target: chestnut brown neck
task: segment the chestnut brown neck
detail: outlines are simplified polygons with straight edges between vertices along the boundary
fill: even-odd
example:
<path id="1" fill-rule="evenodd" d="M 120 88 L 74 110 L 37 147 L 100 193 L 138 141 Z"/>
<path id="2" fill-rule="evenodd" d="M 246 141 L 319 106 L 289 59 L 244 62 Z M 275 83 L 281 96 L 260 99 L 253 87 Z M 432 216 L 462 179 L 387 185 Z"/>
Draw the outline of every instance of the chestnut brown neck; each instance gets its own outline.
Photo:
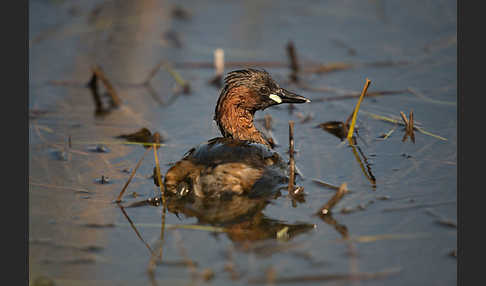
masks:
<path id="1" fill-rule="evenodd" d="M 252 96 L 250 88 L 243 86 L 240 86 L 229 89 L 218 102 L 216 110 L 215 119 L 223 136 L 233 138 L 239 140 L 246 140 L 266 145 L 271 146 L 267 140 L 263 136 L 254 125 L 253 120 L 254 114 L 257 109 L 255 108 L 258 104 L 256 97 Z"/>

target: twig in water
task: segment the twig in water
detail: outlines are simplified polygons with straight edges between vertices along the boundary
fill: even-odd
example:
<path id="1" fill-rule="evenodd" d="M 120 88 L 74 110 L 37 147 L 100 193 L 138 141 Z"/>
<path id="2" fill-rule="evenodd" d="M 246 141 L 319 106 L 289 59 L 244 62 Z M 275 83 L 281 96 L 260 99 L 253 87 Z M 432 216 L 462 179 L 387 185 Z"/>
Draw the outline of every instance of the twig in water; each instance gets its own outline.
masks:
<path id="1" fill-rule="evenodd" d="M 312 181 L 318 185 L 330 188 L 335 190 L 339 190 L 339 186 L 336 186 L 329 183 L 325 182 L 321 180 L 316 179 L 312 179 Z"/>
<path id="2" fill-rule="evenodd" d="M 224 65 L 224 50 L 220 48 L 219 48 L 214 51 L 214 58 L 215 76 L 208 82 L 218 87 L 221 87 L 223 83 Z"/>
<path id="3" fill-rule="evenodd" d="M 324 215 L 328 215 L 331 211 L 331 210 L 342 198 L 348 191 L 347 187 L 347 183 L 342 183 L 338 190 L 331 198 L 328 202 L 322 206 L 318 212 L 318 215 L 322 216 Z"/>
<path id="4" fill-rule="evenodd" d="M 415 143 L 414 129 L 413 112 L 413 111 L 410 112 L 408 121 L 404 113 L 400 111 L 400 114 L 405 126 L 405 133 L 403 139 L 402 137 L 402 142 L 405 142 L 408 137 L 409 135 L 410 137 L 412 142 Z"/>
<path id="5" fill-rule="evenodd" d="M 293 135 L 294 123 L 293 121 L 289 121 L 289 178 L 288 191 L 290 196 L 293 197 L 294 186 L 295 184 L 295 170 L 294 149 L 294 142 Z"/>
<path id="6" fill-rule="evenodd" d="M 99 93 L 98 83 L 98 79 L 96 73 L 93 73 L 93 74 L 88 84 L 88 86 L 90 89 L 94 99 L 96 108 L 95 113 L 98 114 L 102 113 L 104 110 L 103 106 Z"/>
<path id="7" fill-rule="evenodd" d="M 118 96 L 114 88 L 110 82 L 104 74 L 100 66 L 95 66 L 92 68 L 92 72 L 96 75 L 96 77 L 100 79 L 104 85 L 111 99 L 111 103 L 113 107 L 117 107 L 121 105 L 121 101 Z"/>
<path id="8" fill-rule="evenodd" d="M 362 101 L 371 82 L 369 79 L 366 79 L 366 83 L 365 84 L 362 92 L 360 97 L 354 110 L 352 119 L 350 124 L 349 131 L 347 137 L 347 138 L 350 144 L 353 145 L 352 138 L 356 121 L 358 110 L 359 112 L 360 105 Z"/>
<path id="9" fill-rule="evenodd" d="M 160 143 L 160 134 L 157 132 L 155 132 L 154 137 L 154 143 L 152 147 L 154 151 L 154 157 L 156 165 L 156 173 L 157 179 L 159 183 L 159 187 L 161 194 L 162 199 L 164 207 L 166 206 L 165 194 L 164 189 L 164 184 L 160 182 L 162 182 L 160 171 L 160 166 L 157 154 L 157 143 Z"/>
<path id="10" fill-rule="evenodd" d="M 295 49 L 294 43 L 291 41 L 289 41 L 286 48 L 287 52 L 290 62 L 290 66 L 291 72 L 289 76 L 291 82 L 297 82 L 299 81 L 298 77 L 299 67 L 296 50 Z"/>
<path id="11" fill-rule="evenodd" d="M 121 198 L 126 190 L 128 186 L 131 181 L 144 158 L 147 153 L 148 150 L 153 147 L 149 147 L 151 148 L 147 148 L 144 153 L 140 160 L 138 162 L 136 166 L 133 170 L 129 178 L 122 189 L 117 198 L 115 202 L 119 203 L 120 201 L 121 203 Z"/>
<path id="12" fill-rule="evenodd" d="M 392 118 L 376 114 L 370 112 L 362 111 L 366 114 L 370 116 L 375 119 L 380 120 L 394 124 L 405 125 L 402 121 Z M 447 139 L 438 135 L 429 132 L 425 130 L 421 127 L 415 125 L 415 122 L 413 128 L 417 131 L 421 133 L 435 138 L 440 140 L 447 141 Z"/>
<path id="13" fill-rule="evenodd" d="M 289 177 L 288 192 L 291 198 L 294 199 L 302 200 L 302 198 L 297 198 L 297 195 L 301 196 L 302 194 L 303 196 L 302 188 L 295 188 L 295 169 L 294 148 L 294 139 L 293 135 L 294 127 L 294 123 L 291 119 L 289 122 Z"/>
<path id="14" fill-rule="evenodd" d="M 392 133 L 396 130 L 397 126 L 396 124 L 395 126 L 386 133 L 385 133 L 378 137 L 380 139 L 385 140 L 389 137 L 390 137 Z"/>

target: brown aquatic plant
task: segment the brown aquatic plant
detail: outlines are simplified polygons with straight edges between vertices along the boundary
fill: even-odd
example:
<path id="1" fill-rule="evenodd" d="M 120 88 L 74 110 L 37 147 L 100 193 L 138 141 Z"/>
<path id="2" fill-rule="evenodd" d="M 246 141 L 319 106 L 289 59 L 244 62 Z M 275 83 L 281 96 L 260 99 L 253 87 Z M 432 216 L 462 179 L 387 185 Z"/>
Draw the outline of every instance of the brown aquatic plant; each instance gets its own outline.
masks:
<path id="1" fill-rule="evenodd" d="M 287 54 L 289 58 L 291 72 L 289 76 L 291 82 L 298 82 L 299 80 L 298 76 L 299 70 L 300 70 L 298 61 L 297 54 L 294 43 L 291 41 L 289 41 L 286 47 Z"/>
<path id="2" fill-rule="evenodd" d="M 410 111 L 408 121 L 404 113 L 400 111 L 400 115 L 405 125 L 405 133 L 403 139 L 402 137 L 402 142 L 405 142 L 408 137 L 410 136 L 411 141 L 415 144 L 414 126 L 413 111 Z"/>

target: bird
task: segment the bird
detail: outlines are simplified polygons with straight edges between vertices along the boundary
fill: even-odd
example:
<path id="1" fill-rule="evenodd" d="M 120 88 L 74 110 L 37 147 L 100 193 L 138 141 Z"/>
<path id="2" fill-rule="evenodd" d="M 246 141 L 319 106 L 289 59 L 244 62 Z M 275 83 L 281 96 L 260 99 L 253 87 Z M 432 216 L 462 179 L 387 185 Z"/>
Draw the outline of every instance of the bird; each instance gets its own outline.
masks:
<path id="1" fill-rule="evenodd" d="M 180 198 L 187 197 L 218 199 L 230 198 L 235 195 L 244 195 L 255 197 L 275 193 L 279 186 L 289 181 L 286 175 L 287 166 L 278 153 L 274 151 L 270 140 L 254 126 L 254 116 L 256 112 L 277 105 L 287 103 L 297 104 L 310 102 L 309 99 L 281 87 L 277 83 L 266 70 L 247 68 L 229 72 L 224 79 L 224 83 L 217 101 L 213 118 L 217 125 L 222 136 L 211 139 L 187 151 L 182 158 L 168 169 L 164 177 L 165 194 L 170 195 L 175 195 Z M 158 178 L 154 176 L 154 183 L 159 186 Z"/>

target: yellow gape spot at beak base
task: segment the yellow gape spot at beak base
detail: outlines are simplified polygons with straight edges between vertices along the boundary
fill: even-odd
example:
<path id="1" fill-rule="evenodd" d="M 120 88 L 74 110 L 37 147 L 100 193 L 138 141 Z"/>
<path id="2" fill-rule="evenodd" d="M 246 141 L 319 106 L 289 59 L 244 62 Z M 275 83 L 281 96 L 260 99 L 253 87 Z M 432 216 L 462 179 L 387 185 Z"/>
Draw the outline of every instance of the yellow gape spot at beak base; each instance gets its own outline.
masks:
<path id="1" fill-rule="evenodd" d="M 282 99 L 277 95 L 275 94 L 271 94 L 270 93 L 269 98 L 280 104 L 281 102 L 282 104 Z"/>

